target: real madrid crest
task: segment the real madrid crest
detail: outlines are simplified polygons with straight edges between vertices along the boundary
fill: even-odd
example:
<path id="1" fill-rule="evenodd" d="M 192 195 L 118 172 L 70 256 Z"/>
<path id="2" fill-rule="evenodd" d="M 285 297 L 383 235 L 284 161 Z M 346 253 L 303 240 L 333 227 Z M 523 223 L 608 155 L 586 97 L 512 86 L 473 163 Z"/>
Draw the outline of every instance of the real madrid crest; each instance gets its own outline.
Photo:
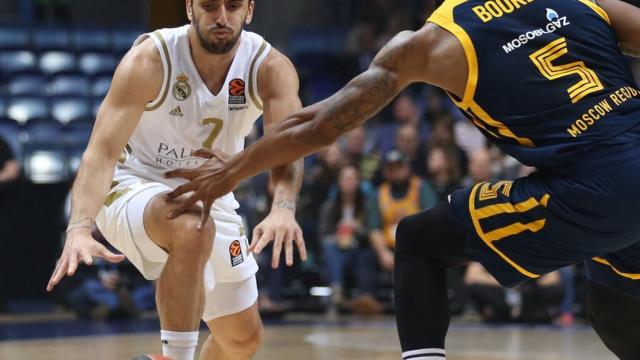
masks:
<path id="1" fill-rule="evenodd" d="M 176 81 L 177 81 L 173 88 L 173 95 L 175 99 L 179 101 L 183 101 L 187 99 L 191 95 L 192 91 L 191 87 L 188 82 L 190 78 L 184 73 L 182 73 L 177 76 Z"/>

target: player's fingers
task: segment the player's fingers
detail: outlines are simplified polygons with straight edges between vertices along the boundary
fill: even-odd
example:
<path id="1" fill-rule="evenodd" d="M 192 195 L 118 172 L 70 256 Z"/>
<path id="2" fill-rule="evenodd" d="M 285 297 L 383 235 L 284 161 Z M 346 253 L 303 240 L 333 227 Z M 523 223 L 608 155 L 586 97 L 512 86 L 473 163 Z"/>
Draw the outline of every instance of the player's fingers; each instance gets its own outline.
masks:
<path id="1" fill-rule="evenodd" d="M 207 221 L 209 220 L 210 214 L 211 209 L 213 202 L 212 200 L 207 200 L 204 202 L 204 206 L 201 211 L 201 215 L 200 222 L 198 226 L 198 230 L 203 230 L 206 225 Z"/>
<path id="2" fill-rule="evenodd" d="M 66 271 L 67 267 L 67 262 L 66 257 L 60 259 L 57 266 L 52 275 L 47 286 L 47 291 L 52 291 L 55 286 L 57 285 L 64 275 Z"/>
<path id="3" fill-rule="evenodd" d="M 195 190 L 198 186 L 192 182 L 190 182 L 179 186 L 171 192 L 168 193 L 167 196 L 170 199 L 174 199 L 182 195 Z"/>
<path id="4" fill-rule="evenodd" d="M 74 250 L 72 250 L 69 256 L 69 264 L 67 270 L 67 275 L 72 277 L 75 273 L 77 269 L 78 265 L 78 259 L 79 253 Z"/>
<path id="5" fill-rule="evenodd" d="M 199 176 L 199 172 L 198 169 L 176 169 L 178 170 L 174 170 L 167 172 L 164 174 L 165 178 L 181 178 L 189 180 L 192 180 Z"/>
<path id="6" fill-rule="evenodd" d="M 295 241 L 302 261 L 306 261 L 307 260 L 307 256 L 306 245 L 303 236 L 302 230 L 299 228 L 297 228 L 295 234 Z"/>
<path id="7" fill-rule="evenodd" d="M 182 201 L 182 202 L 178 207 L 171 211 L 167 214 L 168 219 L 174 219 L 180 215 L 192 209 L 197 201 L 198 201 L 195 195 L 195 194 Z"/>
<path id="8" fill-rule="evenodd" d="M 210 159 L 213 157 L 214 157 L 214 153 L 209 149 L 200 149 L 192 153 L 194 156 L 203 158 Z"/>
<path id="9" fill-rule="evenodd" d="M 93 258 L 90 252 L 83 250 L 82 252 L 81 250 L 80 256 L 82 260 L 85 264 L 89 266 L 92 265 L 93 262 Z"/>
<path id="10" fill-rule="evenodd" d="M 104 246 L 101 244 L 96 244 L 96 246 L 93 251 L 93 255 L 98 256 L 112 263 L 117 263 L 123 261 L 125 258 L 125 256 L 121 254 L 116 254 L 110 251 Z"/>
<path id="11" fill-rule="evenodd" d="M 291 266 L 293 265 L 293 234 L 291 234 L 288 230 L 284 239 L 285 253 L 285 257 L 286 265 L 290 267 Z"/>
<path id="12" fill-rule="evenodd" d="M 252 241 L 248 249 L 249 254 L 250 253 L 253 253 L 258 242 L 261 234 L 262 234 L 262 228 L 259 226 L 255 227 L 252 234 Z"/>
<path id="13" fill-rule="evenodd" d="M 229 158 L 229 155 L 223 151 L 219 149 L 213 149 L 212 152 L 213 156 L 221 160 L 225 160 L 225 159 Z"/>
<path id="14" fill-rule="evenodd" d="M 284 237 L 286 233 L 282 231 L 276 231 L 274 243 L 272 251 L 272 261 L 271 265 L 274 269 L 278 267 L 279 263 L 280 255 L 281 254 L 283 245 Z"/>
<path id="15" fill-rule="evenodd" d="M 256 245 L 254 251 L 255 254 L 260 254 L 266 245 L 267 245 L 273 240 L 275 235 L 273 231 L 272 230 L 268 230 L 260 234 L 260 235 L 256 243 Z"/>

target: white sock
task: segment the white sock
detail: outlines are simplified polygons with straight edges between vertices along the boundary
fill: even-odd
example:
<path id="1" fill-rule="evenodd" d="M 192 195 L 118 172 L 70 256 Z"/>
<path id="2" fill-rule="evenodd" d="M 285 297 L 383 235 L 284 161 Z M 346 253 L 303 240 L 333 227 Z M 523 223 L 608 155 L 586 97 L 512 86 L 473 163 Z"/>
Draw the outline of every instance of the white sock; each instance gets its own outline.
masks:
<path id="1" fill-rule="evenodd" d="M 171 358 L 175 360 L 194 360 L 195 352 L 197 346 L 199 331 L 189 332 L 177 332 L 161 330 L 161 339 L 163 351 L 163 355 Z"/>
<path id="2" fill-rule="evenodd" d="M 445 354 L 445 350 L 443 349 L 429 348 L 431 349 L 422 349 L 407 351 L 402 353 L 403 360 L 446 360 Z"/>

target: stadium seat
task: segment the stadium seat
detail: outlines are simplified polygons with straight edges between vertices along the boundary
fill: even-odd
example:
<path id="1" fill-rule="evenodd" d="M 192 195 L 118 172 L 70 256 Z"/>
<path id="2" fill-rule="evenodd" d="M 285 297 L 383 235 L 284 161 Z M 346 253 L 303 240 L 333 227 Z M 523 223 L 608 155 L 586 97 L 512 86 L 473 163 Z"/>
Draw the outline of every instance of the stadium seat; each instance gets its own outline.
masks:
<path id="1" fill-rule="evenodd" d="M 49 114 L 47 100 L 41 97 L 15 97 L 10 100 L 8 104 L 6 113 L 9 118 L 22 124 L 25 124 L 30 121 L 37 119 L 43 119 L 47 118 Z"/>
<path id="2" fill-rule="evenodd" d="M 1 118 L 5 117 L 6 109 L 6 100 L 4 97 L 0 97 L 0 118 Z"/>
<path id="3" fill-rule="evenodd" d="M 95 97 L 101 97 L 99 98 L 106 96 L 110 88 L 112 79 L 110 78 L 112 77 L 100 77 L 95 80 L 92 85 L 91 91 L 91 95 Z"/>
<path id="4" fill-rule="evenodd" d="M 112 35 L 113 47 L 113 51 L 120 55 L 126 53 L 132 46 L 137 37 L 141 35 L 145 31 L 141 30 L 115 30 Z"/>
<path id="5" fill-rule="evenodd" d="M 71 37 L 67 29 L 45 28 L 39 28 L 32 32 L 33 39 L 32 42 L 34 49 L 38 51 L 48 51 L 57 50 L 61 51 L 69 49 L 71 44 Z"/>
<path id="6" fill-rule="evenodd" d="M 35 146 L 44 144 L 49 145 L 54 144 L 58 145 L 62 144 L 65 138 L 65 129 L 63 124 L 49 119 L 43 119 L 39 120 L 34 120 L 28 123 L 24 126 L 25 140 L 28 144 Z"/>
<path id="7" fill-rule="evenodd" d="M 109 51 L 112 49 L 112 45 L 110 33 L 106 30 L 97 30 L 78 29 L 72 32 L 72 44 L 74 49 L 79 52 L 96 51 Z"/>
<path id="8" fill-rule="evenodd" d="M 44 76 L 33 74 L 31 75 L 22 75 L 14 77 L 9 80 L 7 89 L 9 95 L 16 96 L 24 95 L 31 96 L 44 96 L 46 92 L 47 82 Z"/>
<path id="9" fill-rule="evenodd" d="M 23 164 L 24 172 L 27 179 L 34 183 L 41 184 L 61 183 L 69 180 L 69 172 L 67 155 L 63 147 L 52 145 L 47 146 L 37 145 L 28 145 L 25 150 Z"/>
<path id="10" fill-rule="evenodd" d="M 7 118 L 0 118 L 0 134 L 3 138 L 9 145 L 13 151 L 17 159 L 22 159 L 22 133 L 20 127 L 20 125 L 16 122 Z"/>
<path id="11" fill-rule="evenodd" d="M 58 97 L 51 100 L 51 114 L 54 120 L 62 124 L 67 124 L 76 120 L 89 118 L 92 116 L 90 107 L 88 101 L 82 97 Z"/>
<path id="12" fill-rule="evenodd" d="M 108 74 L 113 74 L 117 64 L 116 57 L 110 54 L 94 53 L 87 53 L 80 56 L 79 64 L 80 68 L 84 74 L 92 76 Z"/>
<path id="13" fill-rule="evenodd" d="M 0 51 L 5 50 L 19 50 L 27 48 L 29 44 L 29 33 L 26 29 L 14 28 L 9 28 L 0 28 Z"/>
<path id="14" fill-rule="evenodd" d="M 50 96 L 58 96 L 62 95 L 69 96 L 89 96 L 91 88 L 89 79 L 85 76 L 81 75 L 59 75 L 51 80 L 49 84 L 48 92 Z"/>
<path id="15" fill-rule="evenodd" d="M 67 152 L 68 158 L 68 168 L 71 174 L 76 174 L 79 169 L 81 163 L 82 157 L 86 148 L 86 144 L 82 146 L 76 146 L 69 148 Z"/>
<path id="16" fill-rule="evenodd" d="M 13 75 L 21 73 L 33 73 L 38 71 L 36 57 L 31 51 L 21 50 L 23 51 L 14 51 L 0 52 L 0 72 L 6 75 Z"/>
<path id="17" fill-rule="evenodd" d="M 50 75 L 74 73 L 77 72 L 77 62 L 75 57 L 71 52 L 57 51 L 52 51 L 41 54 L 39 65 L 40 70 L 45 74 Z"/>
<path id="18" fill-rule="evenodd" d="M 97 115 L 99 108 L 102 103 L 103 99 L 103 97 L 96 97 L 91 100 L 91 113 L 95 119 L 96 116 L 97 118 Z"/>
<path id="19" fill-rule="evenodd" d="M 78 147 L 83 149 L 87 146 L 92 130 L 93 126 L 93 122 L 85 120 L 86 121 L 75 121 L 69 124 L 66 128 L 65 138 L 65 142 L 68 146 L 73 147 Z"/>

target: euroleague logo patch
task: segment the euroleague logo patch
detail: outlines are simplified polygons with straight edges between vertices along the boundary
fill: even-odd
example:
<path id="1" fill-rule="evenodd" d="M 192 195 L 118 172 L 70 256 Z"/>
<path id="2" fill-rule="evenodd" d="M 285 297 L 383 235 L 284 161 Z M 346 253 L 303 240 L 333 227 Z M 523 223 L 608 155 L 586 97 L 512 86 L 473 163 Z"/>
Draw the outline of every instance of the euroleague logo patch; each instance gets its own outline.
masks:
<path id="1" fill-rule="evenodd" d="M 245 87 L 245 81 L 241 79 L 237 78 L 232 80 L 229 84 L 229 104 L 237 105 L 241 105 L 246 104 Z"/>
<path id="2" fill-rule="evenodd" d="M 229 249 L 230 259 L 232 267 L 238 266 L 239 265 L 244 262 L 240 241 L 236 240 L 230 244 Z"/>

